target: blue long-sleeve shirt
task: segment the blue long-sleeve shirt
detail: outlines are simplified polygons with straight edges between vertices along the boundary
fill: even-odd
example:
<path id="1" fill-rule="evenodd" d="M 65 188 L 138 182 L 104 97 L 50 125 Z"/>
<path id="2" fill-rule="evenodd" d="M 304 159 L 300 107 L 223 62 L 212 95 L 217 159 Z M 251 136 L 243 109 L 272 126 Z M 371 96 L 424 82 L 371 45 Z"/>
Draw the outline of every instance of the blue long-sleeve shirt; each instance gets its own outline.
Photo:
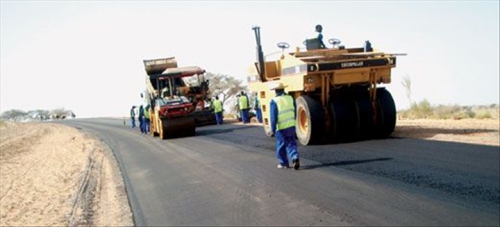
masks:
<path id="1" fill-rule="evenodd" d="M 278 109 L 276 102 L 273 101 L 275 100 L 271 100 L 270 105 L 270 116 L 271 126 L 271 130 L 274 134 L 276 131 L 277 126 L 276 128 L 277 123 L 278 115 L 279 114 Z M 281 132 L 283 136 L 294 136 L 295 134 L 295 127 L 291 127 L 286 129 L 280 130 L 280 134 Z M 294 107 L 294 115 L 296 118 L 296 104 L 294 99 L 293 103 Z M 279 92 L 278 91 L 277 96 L 281 96 L 286 94 L 283 92 Z"/>
<path id="2" fill-rule="evenodd" d="M 320 47 L 322 48 L 326 48 L 326 47 L 323 41 L 323 37 L 322 33 L 319 33 L 317 39 L 318 37 L 319 44 L 320 42 Z"/>

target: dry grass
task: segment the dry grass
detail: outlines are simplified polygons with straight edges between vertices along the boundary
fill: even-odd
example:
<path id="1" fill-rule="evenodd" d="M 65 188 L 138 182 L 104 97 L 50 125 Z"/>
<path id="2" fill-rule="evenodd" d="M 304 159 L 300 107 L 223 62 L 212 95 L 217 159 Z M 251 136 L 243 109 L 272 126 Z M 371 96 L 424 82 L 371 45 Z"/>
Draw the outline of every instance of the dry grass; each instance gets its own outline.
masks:
<path id="1" fill-rule="evenodd" d="M 426 99 L 418 103 L 413 103 L 410 109 L 404 110 L 398 112 L 398 119 L 451 119 L 457 120 L 464 119 L 499 119 L 500 107 L 498 104 L 471 106 L 447 105 L 432 105 Z"/>

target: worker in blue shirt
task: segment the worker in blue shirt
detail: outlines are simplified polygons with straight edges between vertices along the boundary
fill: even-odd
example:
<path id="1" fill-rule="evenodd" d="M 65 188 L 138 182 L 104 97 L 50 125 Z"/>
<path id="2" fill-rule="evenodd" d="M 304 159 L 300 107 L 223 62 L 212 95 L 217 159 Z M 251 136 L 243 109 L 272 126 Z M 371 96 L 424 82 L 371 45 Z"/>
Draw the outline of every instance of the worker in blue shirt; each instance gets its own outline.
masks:
<path id="1" fill-rule="evenodd" d="M 270 111 L 271 129 L 277 140 L 276 152 L 279 163 L 277 167 L 280 168 L 289 168 L 289 161 L 291 158 L 293 167 L 296 171 L 300 167 L 299 156 L 297 149 L 296 134 L 295 128 L 296 122 L 296 106 L 294 98 L 284 92 L 285 87 L 281 82 L 271 87 L 271 90 L 275 90 L 276 96 L 270 101 Z"/>
<path id="2" fill-rule="evenodd" d="M 150 131 L 150 108 L 149 103 L 143 110 L 144 115 L 143 118 L 143 127 L 144 127 L 142 131 L 144 131 L 141 133 L 148 134 Z"/>
<path id="3" fill-rule="evenodd" d="M 131 110 L 130 111 L 130 115 L 131 127 L 134 128 L 136 127 L 135 122 L 135 110 L 136 106 L 132 106 Z"/>
<path id="4" fill-rule="evenodd" d="M 241 116 L 243 124 L 249 123 L 250 122 L 249 115 L 249 111 L 250 105 L 248 97 L 242 90 L 241 93 L 238 102 L 239 100 L 239 107 L 241 112 Z"/>
<path id="5" fill-rule="evenodd" d="M 322 28 L 322 26 L 318 24 L 315 28 L 316 32 L 318 32 L 318 34 L 317 38 L 320 45 L 320 48 L 325 49 L 323 48 L 327 48 L 326 47 L 323 41 Z"/>
<path id="6" fill-rule="evenodd" d="M 262 112 L 260 106 L 260 102 L 258 97 L 258 93 L 256 92 L 255 91 L 254 107 L 255 113 L 256 111 L 256 116 L 258 120 L 259 123 L 262 123 Z"/>
<path id="7" fill-rule="evenodd" d="M 138 116 L 139 126 L 141 133 L 144 133 L 144 124 L 143 120 L 144 116 L 144 109 L 143 105 L 140 105 L 139 110 Z"/>
<path id="8" fill-rule="evenodd" d="M 223 106 L 222 101 L 220 101 L 218 96 L 216 96 L 214 102 L 213 100 L 214 111 L 216 119 L 217 125 L 219 125 L 223 124 Z"/>

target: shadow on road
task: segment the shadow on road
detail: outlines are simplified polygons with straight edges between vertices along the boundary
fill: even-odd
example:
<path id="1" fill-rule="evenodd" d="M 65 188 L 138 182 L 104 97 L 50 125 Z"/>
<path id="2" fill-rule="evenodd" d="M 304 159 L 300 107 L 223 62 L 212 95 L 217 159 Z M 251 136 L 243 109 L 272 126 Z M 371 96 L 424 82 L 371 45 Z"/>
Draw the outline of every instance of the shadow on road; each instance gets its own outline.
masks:
<path id="1" fill-rule="evenodd" d="M 200 131 L 197 127 L 196 135 L 200 135 L 201 136 L 206 135 L 217 134 L 230 133 L 236 131 L 234 130 L 247 129 L 250 127 L 246 126 L 237 126 L 239 127 L 223 128 L 213 128 L 209 129 L 205 128 L 201 130 Z M 217 127 L 216 125 L 215 127 Z"/>
<path id="2" fill-rule="evenodd" d="M 301 169 L 305 170 L 332 166 L 337 166 L 352 165 L 366 163 L 380 161 L 385 161 L 392 160 L 392 158 L 378 158 L 374 159 L 356 160 L 344 161 L 329 163 L 325 163 L 313 165 L 303 166 Z"/>

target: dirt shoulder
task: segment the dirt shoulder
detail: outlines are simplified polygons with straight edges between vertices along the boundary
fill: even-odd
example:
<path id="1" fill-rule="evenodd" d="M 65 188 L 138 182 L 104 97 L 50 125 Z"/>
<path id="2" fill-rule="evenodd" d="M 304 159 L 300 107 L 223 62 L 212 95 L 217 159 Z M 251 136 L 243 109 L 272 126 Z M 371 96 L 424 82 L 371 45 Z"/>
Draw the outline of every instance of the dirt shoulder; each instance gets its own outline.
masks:
<path id="1" fill-rule="evenodd" d="M 500 128 L 500 119 L 473 119 L 449 120 L 417 119 L 419 120 L 397 120 L 396 128 L 392 135 L 395 137 L 400 137 L 424 139 L 442 141 L 467 143 L 485 145 L 500 146 L 500 136 L 499 132 Z"/>
<path id="2" fill-rule="evenodd" d="M 19 124 L 7 123 L 0 127 L 0 226 L 129 226 L 133 225 L 132 216 L 121 174 L 110 149 L 98 139 L 85 135 L 76 129 L 62 125 L 45 123 L 23 123 Z"/>

